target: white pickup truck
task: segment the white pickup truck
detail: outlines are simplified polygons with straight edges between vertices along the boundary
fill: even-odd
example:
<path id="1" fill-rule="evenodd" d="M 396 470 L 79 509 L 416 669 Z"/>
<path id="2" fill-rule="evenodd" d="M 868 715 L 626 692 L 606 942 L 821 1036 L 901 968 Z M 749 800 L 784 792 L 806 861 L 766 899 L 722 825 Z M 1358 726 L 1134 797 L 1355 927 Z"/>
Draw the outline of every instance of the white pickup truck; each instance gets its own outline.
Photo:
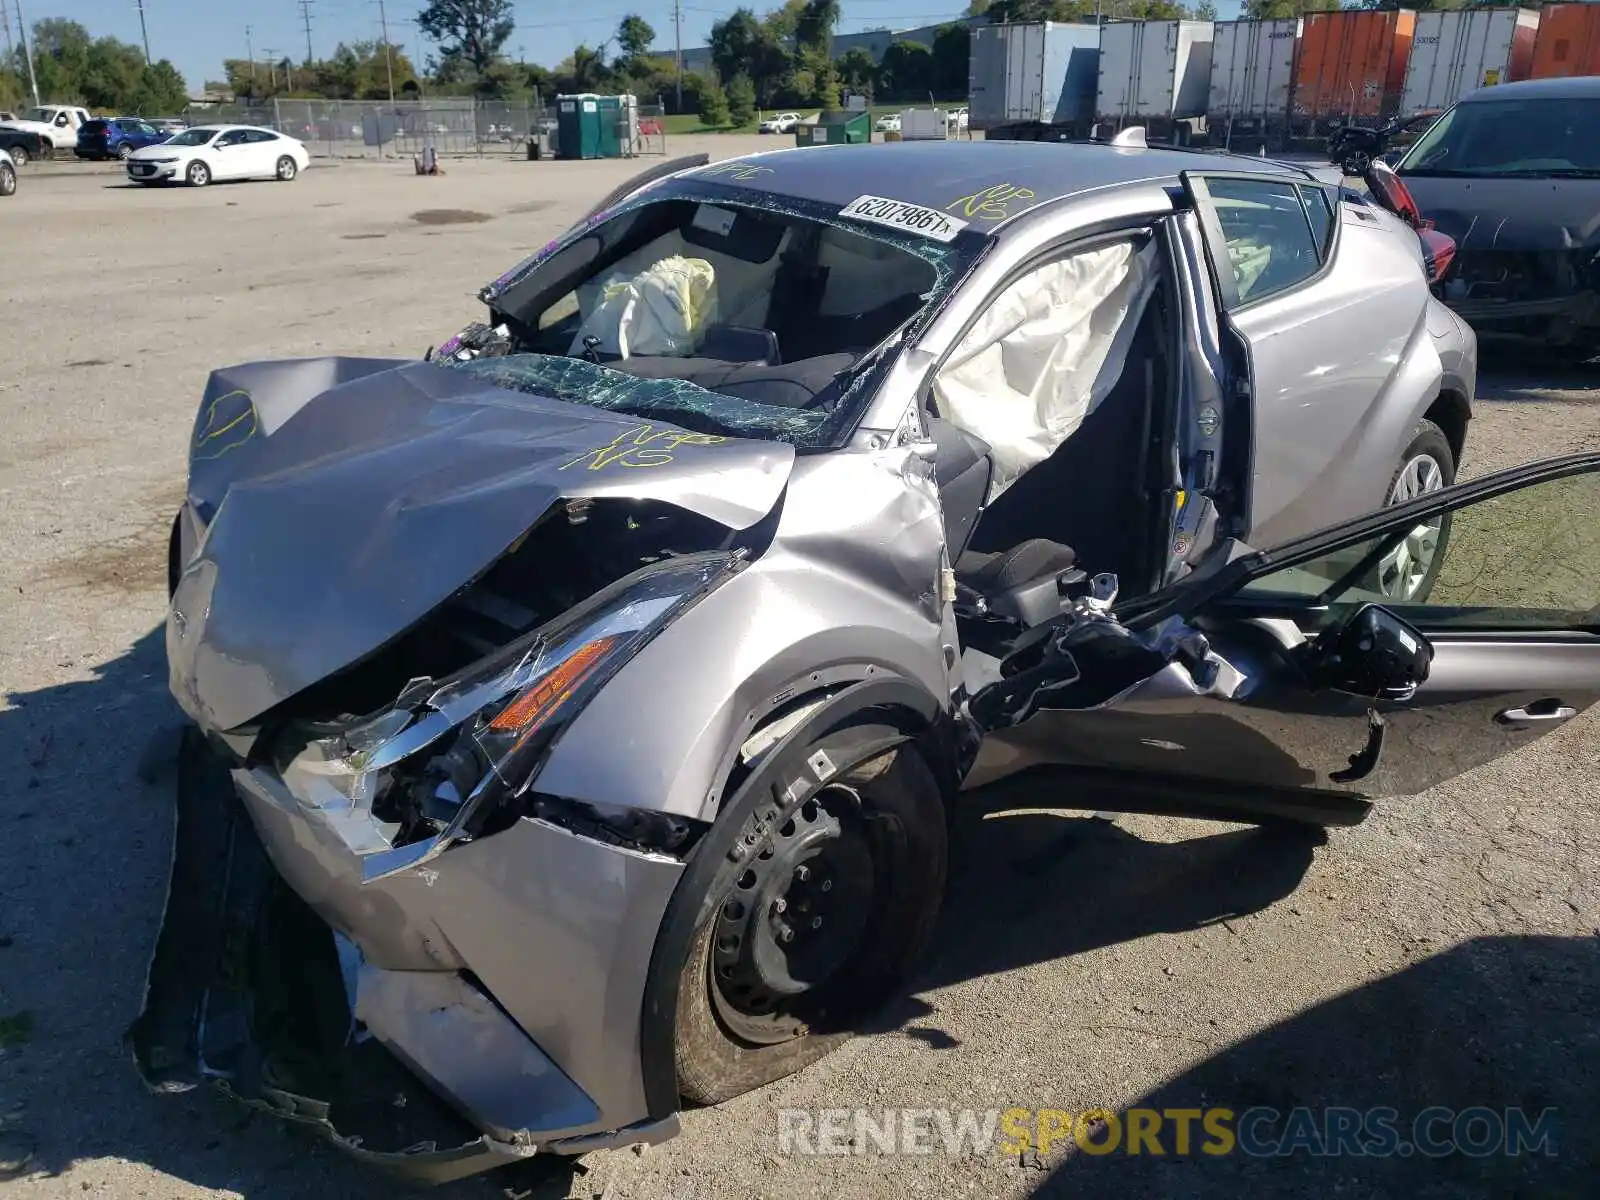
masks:
<path id="1" fill-rule="evenodd" d="M 38 134 L 53 150 L 70 150 L 76 147 L 79 127 L 91 119 L 90 111 L 81 107 L 61 105 L 43 105 L 27 109 L 18 118 L 0 122 L 0 129 L 12 129 Z"/>

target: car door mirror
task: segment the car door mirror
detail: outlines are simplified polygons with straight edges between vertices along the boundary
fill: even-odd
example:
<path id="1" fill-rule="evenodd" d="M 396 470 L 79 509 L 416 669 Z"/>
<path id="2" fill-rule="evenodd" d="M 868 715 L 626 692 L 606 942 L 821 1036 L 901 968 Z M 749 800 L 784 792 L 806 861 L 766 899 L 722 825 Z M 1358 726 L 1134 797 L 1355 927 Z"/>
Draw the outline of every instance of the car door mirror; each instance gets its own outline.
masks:
<path id="1" fill-rule="evenodd" d="M 1341 692 L 1374 701 L 1402 702 L 1411 698 L 1428 677 L 1434 650 L 1424 635 L 1387 608 L 1376 604 L 1363 604 L 1345 619 L 1325 630 L 1304 648 L 1302 665 L 1313 688 Z"/>

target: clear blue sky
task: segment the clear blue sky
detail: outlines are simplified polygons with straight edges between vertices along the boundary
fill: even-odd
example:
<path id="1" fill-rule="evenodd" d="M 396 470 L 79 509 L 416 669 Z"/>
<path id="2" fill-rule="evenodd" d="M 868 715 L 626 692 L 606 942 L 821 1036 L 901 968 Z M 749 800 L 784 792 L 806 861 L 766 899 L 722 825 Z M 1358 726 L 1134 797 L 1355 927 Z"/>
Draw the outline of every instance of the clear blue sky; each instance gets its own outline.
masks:
<path id="1" fill-rule="evenodd" d="M 152 57 L 171 59 L 195 93 L 206 79 L 220 77 L 224 57 L 246 57 L 246 25 L 258 60 L 269 50 L 298 62 L 306 56 L 306 37 L 297 0 L 144 0 Z M 611 35 L 622 16 L 637 11 L 656 29 L 658 50 L 670 51 L 674 42 L 671 0 L 594 0 L 540 3 L 523 0 L 515 4 L 517 30 L 506 46 L 511 55 L 551 67 L 570 54 L 578 41 L 593 44 Z M 911 27 L 949 19 L 965 11 L 966 0 L 842 0 L 843 16 L 838 32 L 851 32 L 879 26 Z M 49 16 L 69 17 L 85 24 L 95 36 L 110 34 L 135 45 L 141 40 L 136 0 L 22 0 L 30 22 Z M 311 0 L 311 43 L 315 57 L 324 58 L 338 43 L 379 37 L 378 0 Z M 683 46 L 704 45 L 711 25 L 739 6 L 736 0 L 684 0 Z M 414 24 L 419 0 L 385 0 L 391 38 L 420 63 L 429 49 Z M 1218 7 L 1223 17 L 1237 15 L 1238 0 L 1223 0 Z M 779 0 L 749 4 L 758 14 L 776 6 Z M 5 0 L 14 17 L 15 0 Z"/>

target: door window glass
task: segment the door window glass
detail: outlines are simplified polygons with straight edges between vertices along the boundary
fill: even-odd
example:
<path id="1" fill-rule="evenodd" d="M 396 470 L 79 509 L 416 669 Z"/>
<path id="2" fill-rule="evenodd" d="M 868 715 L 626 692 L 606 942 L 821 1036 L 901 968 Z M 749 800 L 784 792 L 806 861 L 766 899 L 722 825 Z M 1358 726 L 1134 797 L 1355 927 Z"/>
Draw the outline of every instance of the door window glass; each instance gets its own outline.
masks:
<path id="1" fill-rule="evenodd" d="M 1235 279 L 1240 303 L 1250 302 L 1294 286 L 1319 271 L 1321 264 L 1320 250 L 1313 237 L 1301 191 L 1294 183 L 1213 177 L 1206 180 L 1227 248 L 1228 258 Z"/>
<path id="2" fill-rule="evenodd" d="M 1327 192 L 1320 188 L 1302 188 L 1301 192 L 1319 258 L 1325 262 L 1331 249 L 1334 229 L 1335 230 L 1333 209 Z"/>
<path id="3" fill-rule="evenodd" d="M 1256 601 L 1298 601 L 1309 607 L 1328 605 L 1330 616 L 1355 603 L 1374 602 L 1393 607 L 1422 629 L 1467 629 L 1557 630 L 1600 627 L 1600 502 L 1600 475 L 1593 472 L 1530 484 L 1502 495 L 1469 503 L 1450 513 L 1254 579 L 1240 591 L 1241 597 Z"/>

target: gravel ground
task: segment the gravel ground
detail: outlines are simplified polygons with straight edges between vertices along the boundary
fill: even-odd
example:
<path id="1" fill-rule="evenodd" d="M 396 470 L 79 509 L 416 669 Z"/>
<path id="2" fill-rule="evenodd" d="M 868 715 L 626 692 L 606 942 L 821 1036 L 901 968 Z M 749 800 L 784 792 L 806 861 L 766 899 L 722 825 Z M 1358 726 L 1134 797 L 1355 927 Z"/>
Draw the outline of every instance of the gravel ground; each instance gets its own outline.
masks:
<path id="1" fill-rule="evenodd" d="M 1600 889 L 1594 715 L 1519 753 L 1317 842 L 1216 825 L 1138 816 L 1105 823 L 1050 808 L 1059 798 L 1017 795 L 963 826 L 939 952 L 882 1026 L 799 1076 L 719 1108 L 687 1114 L 682 1138 L 641 1155 L 625 1151 L 468 1182 L 434 1194 L 467 1197 L 993 1196 L 1119 1190 L 1126 1194 L 1592 1195 L 1600 1079 Z M 414 355 L 475 317 L 474 289 L 560 230 L 631 165 L 451 162 L 444 178 L 415 179 L 406 165 L 351 164 L 313 168 L 299 182 L 148 192 L 126 188 L 114 166 L 24 171 L 18 196 L 1 204 L 11 250 L 0 288 L 7 329 L 0 399 L 0 1103 L 0 1197 L 380 1197 L 396 1187 L 299 1133 L 205 1096 L 158 1100 L 142 1092 L 118 1038 L 136 1008 L 163 895 L 171 820 L 168 781 L 149 777 L 152 730 L 172 726 L 159 637 L 166 524 L 180 493 L 186 435 L 209 366 L 325 352 Z M 802 1158 L 779 1153 L 778 1109 L 1199 1106 L 1230 1105 L 1556 1107 L 1559 1155 L 1552 1159 L 1288 1159 L 961 1155 Z M 1487 374 L 1465 468 L 1476 473 L 1559 452 L 1600 448 L 1600 380 L 1504 364 Z M 772 141 L 708 139 L 718 156 Z"/>

